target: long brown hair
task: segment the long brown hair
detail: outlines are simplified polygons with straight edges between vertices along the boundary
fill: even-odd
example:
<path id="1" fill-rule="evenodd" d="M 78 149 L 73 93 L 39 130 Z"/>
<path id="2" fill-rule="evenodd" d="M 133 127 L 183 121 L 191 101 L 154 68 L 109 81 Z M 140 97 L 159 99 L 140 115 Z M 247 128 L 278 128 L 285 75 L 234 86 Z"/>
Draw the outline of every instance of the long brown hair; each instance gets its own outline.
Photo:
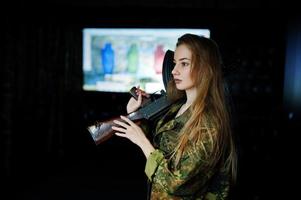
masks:
<path id="1" fill-rule="evenodd" d="M 231 131 L 229 110 L 226 103 L 225 95 L 222 72 L 222 61 L 218 46 L 213 40 L 208 38 L 191 34 L 185 34 L 179 38 L 176 46 L 184 45 L 192 52 L 192 63 L 191 76 L 197 89 L 197 96 L 190 108 L 192 112 L 190 118 L 181 131 L 178 144 L 175 149 L 172 157 L 175 157 L 176 165 L 178 165 L 185 148 L 189 143 L 196 144 L 200 144 L 206 154 L 209 161 L 206 166 L 208 170 L 213 167 L 221 163 L 224 163 L 226 168 L 231 171 L 233 182 L 236 178 L 236 164 L 237 160 L 234 140 Z M 168 94 L 170 98 L 175 99 L 182 97 L 185 95 L 184 91 L 177 90 L 173 81 L 170 81 L 168 88 Z M 209 149 L 207 144 L 204 144 L 205 140 L 209 142 Z"/>

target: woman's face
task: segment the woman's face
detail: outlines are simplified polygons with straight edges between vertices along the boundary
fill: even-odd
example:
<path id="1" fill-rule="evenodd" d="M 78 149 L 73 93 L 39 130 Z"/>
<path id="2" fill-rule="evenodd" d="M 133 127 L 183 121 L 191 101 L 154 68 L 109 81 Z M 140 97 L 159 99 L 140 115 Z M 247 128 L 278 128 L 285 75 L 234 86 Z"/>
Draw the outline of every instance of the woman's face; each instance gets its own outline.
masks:
<path id="1" fill-rule="evenodd" d="M 188 90 L 194 87 L 194 85 L 193 81 L 191 77 L 192 63 L 192 54 L 190 50 L 185 46 L 187 45 L 182 44 L 177 47 L 174 54 L 174 60 L 175 66 L 173 70 L 172 69 L 172 73 L 177 89 L 180 90 Z"/>

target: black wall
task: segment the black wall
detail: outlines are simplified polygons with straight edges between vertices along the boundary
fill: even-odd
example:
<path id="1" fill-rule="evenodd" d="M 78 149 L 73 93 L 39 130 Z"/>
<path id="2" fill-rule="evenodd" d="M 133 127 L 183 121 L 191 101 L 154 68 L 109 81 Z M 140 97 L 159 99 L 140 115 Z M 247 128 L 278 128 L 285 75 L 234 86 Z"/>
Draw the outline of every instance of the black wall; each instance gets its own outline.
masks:
<path id="1" fill-rule="evenodd" d="M 24 2 L 14 6 L 13 2 L 4 7 L 1 17 L 2 27 L 0 38 L 1 46 L 1 102 L 0 111 L 1 115 L 0 170 L 5 193 L 13 198 L 26 199 L 121 199 L 144 199 L 146 191 L 146 177 L 143 172 L 145 159 L 139 148 L 124 139 L 114 138 L 99 146 L 95 146 L 85 127 L 96 120 L 106 119 L 124 113 L 129 94 L 114 93 L 87 92 L 82 90 L 82 27 L 141 27 L 150 28 L 154 27 L 209 28 L 213 38 L 220 46 L 228 74 L 227 78 L 232 96 L 233 106 L 233 129 L 238 141 L 239 153 L 239 161 L 238 182 L 233 195 L 233 199 L 275 199 L 284 195 L 294 187 L 290 180 L 294 173 L 289 166 L 294 157 L 294 148 L 290 145 L 295 136 L 293 132 L 297 130 L 298 121 L 292 123 L 288 118 L 283 105 L 283 97 L 287 24 L 290 20 L 295 18 L 295 11 L 286 16 L 279 14 L 278 9 L 269 10 L 270 3 L 262 4 L 258 1 L 244 5 L 236 2 L 228 2 L 224 4 L 220 2 L 164 3 L 161 7 L 159 2 L 139 4 L 118 2 L 101 4 L 93 1 L 83 2 L 66 2 L 62 3 L 48 3 L 44 5 Z"/>

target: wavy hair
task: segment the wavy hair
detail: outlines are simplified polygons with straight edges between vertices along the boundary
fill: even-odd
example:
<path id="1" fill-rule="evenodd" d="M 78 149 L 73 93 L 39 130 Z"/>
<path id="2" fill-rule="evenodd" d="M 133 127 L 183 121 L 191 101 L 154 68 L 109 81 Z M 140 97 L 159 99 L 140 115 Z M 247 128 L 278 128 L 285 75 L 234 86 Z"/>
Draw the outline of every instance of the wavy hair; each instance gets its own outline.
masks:
<path id="1" fill-rule="evenodd" d="M 236 174 L 237 158 L 234 140 L 231 132 L 230 115 L 225 96 L 225 91 L 222 70 L 222 61 L 220 52 L 217 44 L 211 39 L 204 37 L 191 34 L 185 34 L 179 38 L 176 46 L 184 45 L 192 52 L 192 63 L 191 76 L 197 89 L 197 96 L 190 108 L 192 112 L 191 116 L 181 131 L 177 145 L 171 157 L 175 157 L 176 165 L 178 165 L 181 158 L 186 147 L 189 143 L 198 144 L 206 154 L 209 161 L 206 166 L 208 170 L 213 167 L 221 163 L 225 163 L 225 168 L 231 172 L 232 181 L 236 181 Z M 174 81 L 170 81 L 168 87 L 168 96 L 172 99 L 178 99 L 185 96 L 185 91 L 177 90 Z M 209 141 L 211 142 L 205 144 L 204 141 Z M 210 152 L 206 152 L 209 148 Z"/>

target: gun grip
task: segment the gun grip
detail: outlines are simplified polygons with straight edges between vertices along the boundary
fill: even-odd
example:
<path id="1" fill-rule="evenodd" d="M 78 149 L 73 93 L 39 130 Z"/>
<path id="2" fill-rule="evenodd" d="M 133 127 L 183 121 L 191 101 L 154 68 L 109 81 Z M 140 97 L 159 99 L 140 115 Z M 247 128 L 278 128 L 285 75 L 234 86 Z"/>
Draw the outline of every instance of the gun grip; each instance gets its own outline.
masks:
<path id="1" fill-rule="evenodd" d="M 136 90 L 137 88 L 135 86 L 131 88 L 129 92 L 135 100 L 138 100 L 138 95 L 136 94 Z"/>
<path id="2" fill-rule="evenodd" d="M 131 88 L 129 92 L 134 99 L 137 100 L 138 100 L 138 95 L 136 93 L 137 88 L 135 86 Z M 142 96 L 142 100 L 141 107 L 145 106 L 147 104 L 152 101 L 151 98 L 146 97 Z"/>

